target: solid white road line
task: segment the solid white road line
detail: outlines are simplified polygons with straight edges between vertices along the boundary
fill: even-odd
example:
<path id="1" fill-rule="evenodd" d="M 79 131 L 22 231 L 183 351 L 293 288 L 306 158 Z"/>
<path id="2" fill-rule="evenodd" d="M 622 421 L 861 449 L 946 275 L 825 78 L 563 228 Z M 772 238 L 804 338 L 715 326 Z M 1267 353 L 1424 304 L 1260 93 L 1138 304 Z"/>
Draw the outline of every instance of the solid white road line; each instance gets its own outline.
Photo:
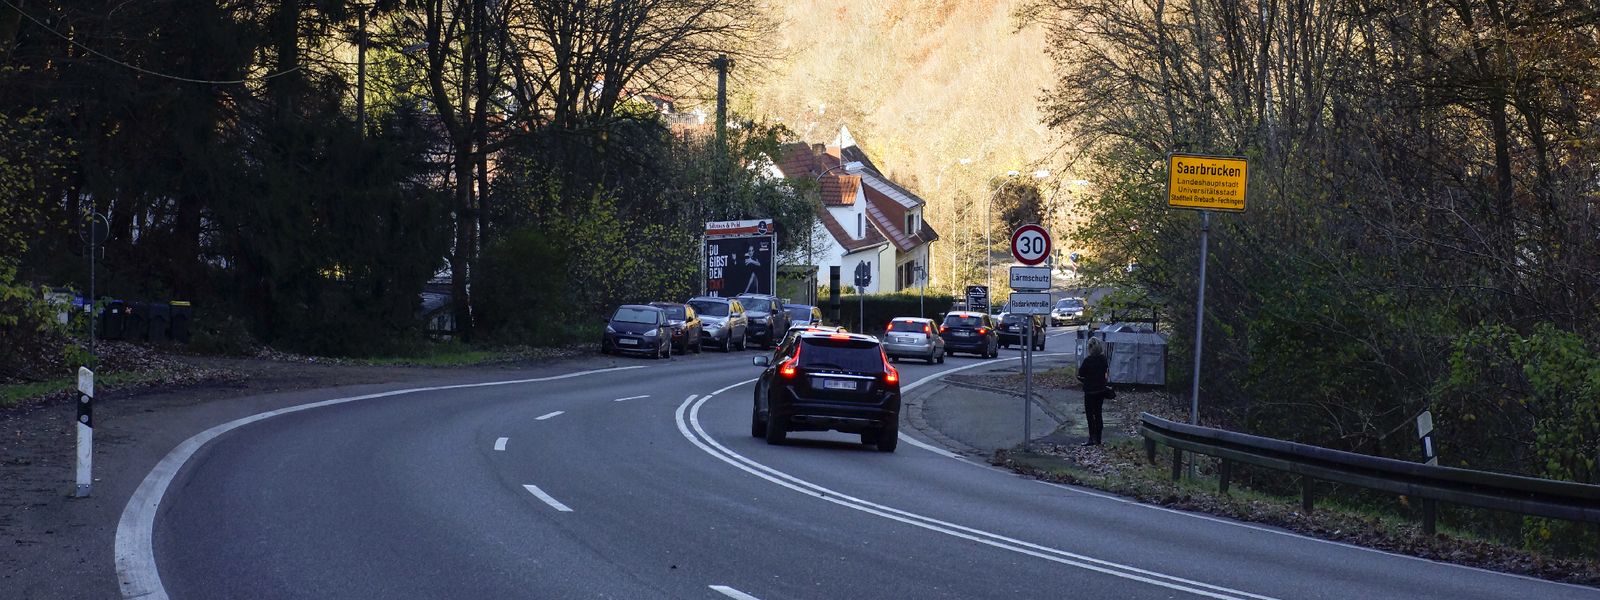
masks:
<path id="1" fill-rule="evenodd" d="M 704 430 L 698 419 L 699 410 L 709 400 L 726 390 L 755 381 L 752 379 L 731 385 L 703 397 L 697 401 L 687 400 L 677 409 L 676 417 L 680 433 L 705 452 L 735 467 L 773 483 L 800 493 L 880 517 L 1002 549 L 1092 571 L 1202 596 L 1226 600 L 1253 598 L 1257 600 L 1274 600 L 1268 596 L 1259 595 L 1104 560 L 1011 538 L 998 534 L 943 521 L 863 500 L 798 478 L 743 456 L 721 445 Z"/>
<path id="2" fill-rule="evenodd" d="M 166 491 L 181 468 L 200 448 L 219 436 L 242 426 L 285 414 L 357 401 L 425 392 L 553 381 L 600 373 L 646 368 L 642 365 L 591 370 L 537 378 L 414 388 L 320 401 L 251 415 L 210 428 L 182 442 L 165 456 L 149 473 L 129 499 L 119 520 L 114 545 L 114 559 L 123 599 L 168 600 L 168 595 L 161 581 L 153 550 L 153 529 L 154 519 Z"/>
<path id="3" fill-rule="evenodd" d="M 564 411 L 556 411 L 537 417 L 536 420 L 542 421 L 564 414 Z"/>
<path id="4" fill-rule="evenodd" d="M 504 451 L 508 440 L 509 439 L 505 437 L 501 437 L 496 440 L 494 447 L 494 451 Z"/>
<path id="5" fill-rule="evenodd" d="M 647 395 L 640 395 L 638 396 L 634 396 L 622 398 L 618 398 L 612 401 L 617 402 L 648 398 L 651 396 Z"/>
<path id="6" fill-rule="evenodd" d="M 730 598 L 737 600 L 760 600 L 755 597 L 728 586 L 718 585 L 711 585 L 709 588 Z"/>
<path id="7" fill-rule="evenodd" d="M 572 512 L 572 509 L 558 501 L 535 485 L 524 485 L 523 487 L 550 506 L 561 512 Z"/>

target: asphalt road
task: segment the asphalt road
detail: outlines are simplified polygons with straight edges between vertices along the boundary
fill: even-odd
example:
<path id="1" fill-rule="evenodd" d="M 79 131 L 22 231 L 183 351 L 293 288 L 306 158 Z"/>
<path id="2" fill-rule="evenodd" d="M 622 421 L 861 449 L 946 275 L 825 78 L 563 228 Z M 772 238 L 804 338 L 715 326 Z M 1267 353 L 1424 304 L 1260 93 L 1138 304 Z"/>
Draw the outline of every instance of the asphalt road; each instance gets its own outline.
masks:
<path id="1" fill-rule="evenodd" d="M 163 591 L 173 598 L 1032 598 L 1596 598 L 1597 591 L 1393 555 L 1296 536 L 1273 529 L 1145 506 L 1093 492 L 1037 482 L 908 443 L 889 455 L 858 446 L 856 435 L 792 433 L 790 445 L 770 446 L 748 435 L 753 351 L 681 357 L 668 361 L 613 359 L 594 367 L 639 367 L 515 384 L 431 390 L 358 400 L 282 414 L 231 429 L 191 451 L 149 513 L 151 543 L 140 548 L 138 518 L 118 533 L 118 562 L 126 596 Z M 934 366 L 900 362 L 904 383 L 985 361 L 962 356 Z M 160 584 L 145 590 L 141 562 L 152 550 Z"/>

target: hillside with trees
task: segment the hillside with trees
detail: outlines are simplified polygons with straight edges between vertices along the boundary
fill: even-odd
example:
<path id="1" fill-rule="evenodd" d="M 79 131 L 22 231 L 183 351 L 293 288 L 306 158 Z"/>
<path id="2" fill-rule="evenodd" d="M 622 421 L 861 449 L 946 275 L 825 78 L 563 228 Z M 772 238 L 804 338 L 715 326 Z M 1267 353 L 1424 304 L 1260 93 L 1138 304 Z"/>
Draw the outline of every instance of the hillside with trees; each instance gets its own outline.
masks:
<path id="1" fill-rule="evenodd" d="M 1043 29 L 1019 20 L 1017 11 L 1025 2 L 952 0 L 930 2 L 903 0 L 867 3 L 827 0 L 779 5 L 779 57 L 769 70 L 748 74 L 739 108 L 765 121 L 781 124 L 809 143 L 829 143 L 845 125 L 885 172 L 930 202 L 925 217 L 943 236 L 934 249 L 932 286 L 949 291 L 982 277 L 983 210 L 992 190 L 1004 195 L 1039 195 L 1065 200 L 1062 171 L 1038 181 L 1030 175 L 1053 164 L 1051 136 L 1043 121 L 1039 100 L 1052 80 Z M 1000 220 L 1002 200 L 994 200 L 992 225 L 997 249 L 1010 228 Z M 1029 220 L 1059 216 L 1034 214 Z"/>

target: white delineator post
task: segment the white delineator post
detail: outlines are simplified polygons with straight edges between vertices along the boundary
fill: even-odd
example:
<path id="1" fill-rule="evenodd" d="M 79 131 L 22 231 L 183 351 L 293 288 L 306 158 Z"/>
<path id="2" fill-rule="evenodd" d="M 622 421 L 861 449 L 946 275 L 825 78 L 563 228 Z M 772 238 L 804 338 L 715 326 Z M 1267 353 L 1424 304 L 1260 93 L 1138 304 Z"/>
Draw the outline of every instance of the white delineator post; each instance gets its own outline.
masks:
<path id="1" fill-rule="evenodd" d="M 78 374 L 78 382 L 79 400 L 77 404 L 76 419 L 77 441 L 75 497 L 87 497 L 91 494 L 92 480 L 92 401 L 94 394 L 94 373 L 86 367 L 80 367 Z"/>

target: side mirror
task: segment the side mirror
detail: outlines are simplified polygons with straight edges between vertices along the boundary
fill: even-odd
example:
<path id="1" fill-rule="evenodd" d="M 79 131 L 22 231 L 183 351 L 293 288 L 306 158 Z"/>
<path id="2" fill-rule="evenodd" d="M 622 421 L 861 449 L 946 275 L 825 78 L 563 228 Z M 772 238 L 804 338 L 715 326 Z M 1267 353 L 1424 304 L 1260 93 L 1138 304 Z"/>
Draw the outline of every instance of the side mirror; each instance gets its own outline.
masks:
<path id="1" fill-rule="evenodd" d="M 756 356 L 752 358 L 752 362 L 754 366 L 766 367 L 770 365 L 770 361 L 769 357 L 765 356 Z"/>

